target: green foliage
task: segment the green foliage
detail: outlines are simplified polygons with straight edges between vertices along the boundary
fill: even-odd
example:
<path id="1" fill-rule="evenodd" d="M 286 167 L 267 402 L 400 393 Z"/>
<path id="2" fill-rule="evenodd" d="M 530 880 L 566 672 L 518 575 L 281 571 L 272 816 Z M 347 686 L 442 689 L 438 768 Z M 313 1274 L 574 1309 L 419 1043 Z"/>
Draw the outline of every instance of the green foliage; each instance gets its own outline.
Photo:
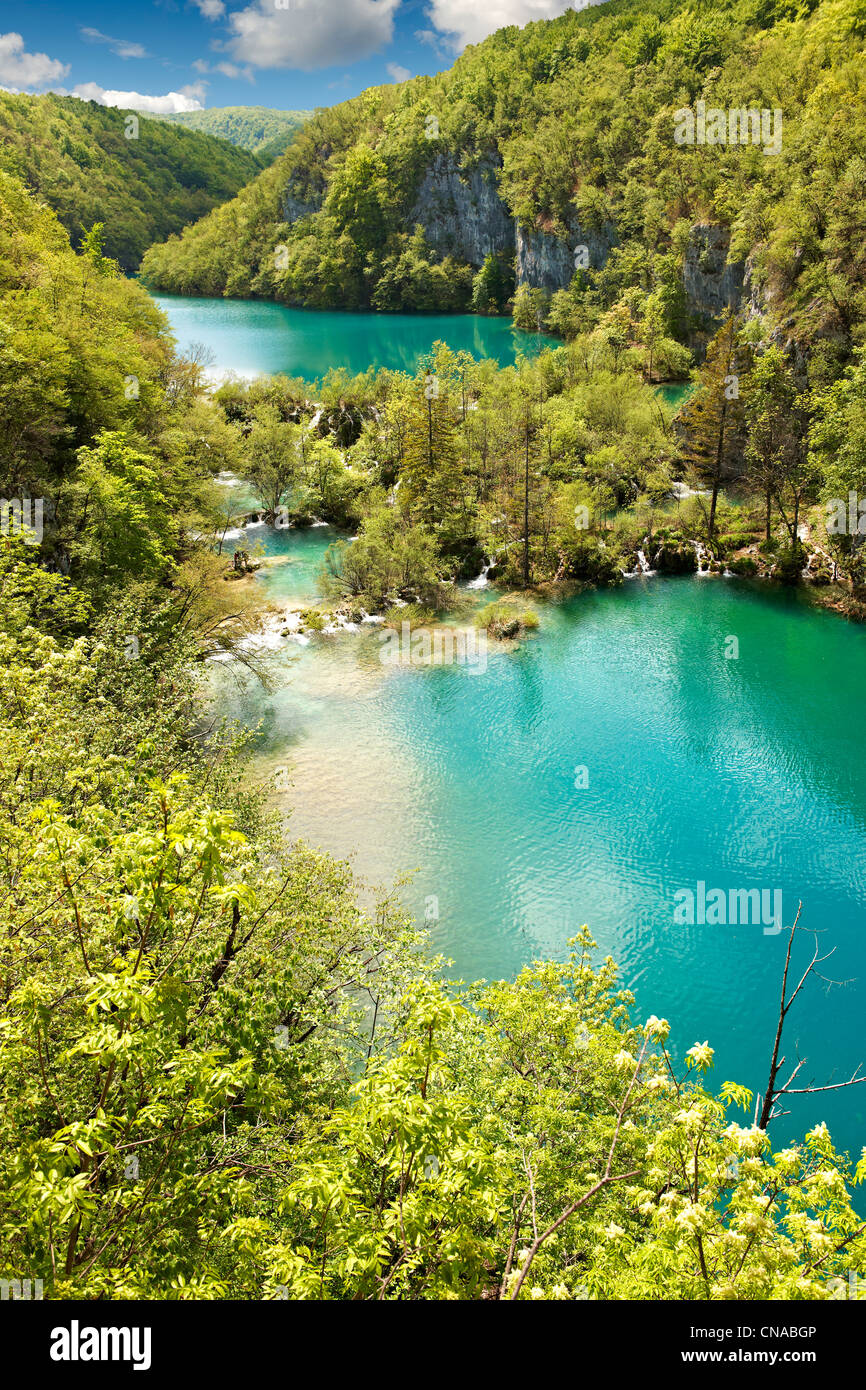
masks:
<path id="1" fill-rule="evenodd" d="M 490 253 L 486 258 L 483 266 L 474 278 L 472 285 L 472 308 L 480 312 L 503 313 L 514 292 L 514 274 L 502 256 Z"/>
<path id="2" fill-rule="evenodd" d="M 16 176 L 53 208 L 75 244 L 82 244 L 87 231 L 95 222 L 105 223 L 105 250 L 128 272 L 136 270 L 146 248 L 204 216 L 214 206 L 234 196 L 256 173 L 260 162 L 252 155 L 205 134 L 196 134 L 142 117 L 136 138 L 126 138 L 128 113 L 70 97 L 18 95 L 0 91 L 0 169 Z"/>
<path id="3" fill-rule="evenodd" d="M 824 391 L 817 392 L 813 407 L 815 422 L 811 438 L 811 462 L 824 480 L 825 498 L 847 499 L 851 489 L 861 496 L 866 495 L 866 350 L 861 348 L 841 379 Z"/>
<path id="4" fill-rule="evenodd" d="M 473 282 L 470 269 L 450 257 L 440 258 L 430 250 L 423 228 L 417 226 L 412 236 L 394 238 L 395 248 L 382 262 L 382 270 L 372 297 L 372 306 L 378 309 L 403 312 L 458 312 L 467 309 Z"/>
<path id="5" fill-rule="evenodd" d="M 256 154 L 263 164 L 269 163 L 286 150 L 310 113 L 303 111 L 282 111 L 260 106 L 209 107 L 205 110 L 155 115 L 147 112 L 148 118 L 164 121 L 225 140 L 233 145 Z"/>
<path id="6" fill-rule="evenodd" d="M 604 587 L 622 583 L 622 570 L 617 556 L 598 539 L 590 539 L 577 533 L 563 538 L 561 546 L 564 576 Z"/>
<path id="7" fill-rule="evenodd" d="M 681 412 L 688 440 L 687 456 L 702 478 L 708 480 L 712 491 L 708 525 L 709 538 L 713 538 L 715 530 L 715 514 L 719 493 L 724 483 L 737 476 L 742 448 L 743 413 L 739 392 L 739 381 L 746 368 L 738 340 L 736 322 L 730 314 L 709 345 L 705 362 L 699 373 L 698 388 L 683 405 Z"/>
<path id="8" fill-rule="evenodd" d="M 690 323 L 683 294 L 683 262 L 690 225 L 708 223 L 731 230 L 731 259 L 752 260 L 753 280 L 778 324 L 791 318 L 797 337 L 829 336 L 844 358 L 861 339 L 866 287 L 857 231 L 849 215 L 863 181 L 863 131 L 859 80 L 863 36 L 857 0 L 800 4 L 729 0 L 709 14 L 687 0 L 619 0 L 520 28 L 511 26 L 468 48 L 446 72 L 372 90 L 309 118 L 288 152 L 232 202 L 146 257 L 145 272 L 160 288 L 198 293 L 257 294 L 315 306 L 397 308 L 404 303 L 427 309 L 432 291 L 443 309 L 454 307 L 447 278 L 424 275 L 423 260 L 407 248 L 420 217 L 430 237 L 443 212 L 416 206 L 424 175 L 444 160 L 455 173 L 493 167 L 506 211 L 526 229 L 566 238 L 569 249 L 592 231 L 615 247 L 608 266 L 580 272 L 595 310 L 611 308 L 629 287 L 662 296 L 654 338 L 682 344 L 689 329 L 707 329 L 698 315 Z M 700 151 L 673 143 L 674 112 L 702 98 L 711 106 L 783 109 L 783 149 L 771 158 L 756 148 L 722 147 Z M 573 333 L 590 326 L 564 314 L 561 300 L 550 326 Z M 367 171 L 366 187 L 337 215 L 361 168 Z M 289 269 L 275 269 L 273 256 L 277 245 L 288 247 Z M 439 136 L 427 138 L 427 117 L 437 114 Z M 481 279 L 476 308 L 490 301 Z M 514 248 L 504 245 L 495 249 L 508 262 Z M 682 363 L 657 364 L 676 376 Z"/>
<path id="9" fill-rule="evenodd" d="M 300 428 L 292 423 L 282 421 L 275 405 L 262 404 L 255 411 L 252 427 L 247 438 L 247 454 L 246 469 L 248 477 L 258 495 L 267 516 L 272 519 L 276 517 L 284 497 L 289 491 L 297 472 Z"/>
<path id="10" fill-rule="evenodd" d="M 752 484 L 767 498 L 767 533 L 769 537 L 771 504 L 775 502 L 786 528 L 792 553 L 788 564 L 778 569 L 787 582 L 795 582 L 796 554 L 800 549 L 799 519 L 803 504 L 818 488 L 818 474 L 815 456 L 808 449 L 813 403 L 805 389 L 806 381 L 776 346 L 770 346 L 757 357 L 747 382 L 746 413 L 749 430 L 747 454 Z M 823 428 L 819 416 L 828 403 L 821 398 L 818 404 L 816 424 L 819 431 Z"/>
<path id="11" fill-rule="evenodd" d="M 334 372 L 308 396 L 304 383 L 270 379 L 203 394 L 201 364 L 175 356 L 163 320 L 141 288 L 120 276 L 98 215 L 86 222 L 77 256 L 56 217 L 12 175 L 0 173 L 0 430 L 8 493 L 51 501 L 42 545 L 0 538 L 0 1277 L 42 1279 L 50 1299 L 825 1299 L 866 1256 L 866 1240 L 849 1191 L 866 1170 L 835 1151 L 823 1124 L 780 1152 L 745 1118 L 754 1099 L 741 1084 L 710 1081 L 711 1042 L 668 1047 L 669 1023 L 654 1016 L 640 1025 L 610 957 L 598 963 L 586 928 L 562 961 L 535 961 L 512 980 L 466 987 L 446 983 L 391 895 L 361 896 L 348 868 L 291 839 L 251 785 L 241 737 L 208 721 L 199 661 L 230 643 L 210 535 L 220 532 L 211 479 L 224 468 L 246 468 L 270 511 L 284 499 L 359 527 L 328 551 L 327 580 L 333 597 L 397 611 L 416 627 L 455 600 L 453 581 L 485 563 L 495 581 L 618 580 L 621 554 L 644 533 L 673 561 L 690 559 L 702 498 L 658 524 L 683 452 L 714 481 L 720 550 L 749 533 L 721 493 L 723 369 L 742 353 L 745 487 L 769 491 L 793 544 L 777 552 L 780 573 L 799 571 L 798 509 L 817 489 L 861 486 L 863 385 L 859 355 L 839 376 L 859 327 L 856 273 L 839 261 L 826 288 L 840 336 L 804 371 L 761 337 L 726 324 L 707 354 L 682 451 L 650 386 L 661 360 L 684 370 L 674 251 L 627 240 L 602 277 L 578 276 L 550 307 L 573 340 L 502 371 L 437 343 L 417 374 Z M 614 110 L 619 72 L 626 71 L 638 112 L 645 81 L 672 99 L 739 57 L 749 18 L 651 8 L 630 28 L 631 0 L 496 35 L 458 60 L 455 75 L 375 91 L 309 121 L 290 155 L 295 199 L 313 208 L 291 231 L 281 221 L 284 170 L 270 171 L 175 248 L 193 285 L 205 258 L 219 290 L 265 292 L 292 281 L 310 295 L 423 296 L 447 263 L 400 221 L 423 161 L 418 110 L 446 90 L 444 137 L 468 156 L 508 131 L 504 180 L 522 211 L 564 217 L 581 169 L 596 171 L 573 198 L 582 218 L 602 226 L 629 166 L 622 205 L 636 237 L 659 221 L 640 152 Z M 534 611 L 512 597 L 479 614 L 501 636 L 534 626 Z M 783 37 L 826 33 L 826 4 L 807 17 L 778 18 Z M 681 163 L 658 194 L 686 214 L 690 186 Z M 589 67 L 586 89 L 600 105 L 583 132 L 570 105 Z M 524 137 L 535 119 L 546 181 L 532 182 Z M 777 35 L 751 31 L 758 65 L 778 61 Z M 264 269 L 278 236 L 290 237 L 289 269 Z M 828 301 L 813 284 L 806 312 L 826 327 Z M 804 276 L 810 275 L 809 212 L 797 224 Z M 829 196 L 822 238 L 844 240 Z M 548 306 L 523 294 L 517 312 L 545 317 Z M 727 194 L 706 174 L 705 200 Z"/>
<path id="12" fill-rule="evenodd" d="M 539 627 L 539 618 L 533 610 L 522 609 L 507 601 L 498 601 L 484 607 L 478 615 L 476 621 L 477 625 L 483 626 L 490 635 L 500 639 L 506 639 L 518 636 L 524 631 L 534 630 Z"/>
<path id="13" fill-rule="evenodd" d="M 207 531 L 216 519 L 211 475 L 237 464 L 240 435 L 201 395 L 201 364 L 175 356 L 165 319 L 139 285 L 121 275 L 113 261 L 103 253 L 101 227 L 90 228 L 81 254 L 76 256 L 54 214 L 29 196 L 20 182 L 0 172 L 0 442 L 4 455 L 3 491 L 5 496 L 43 499 L 45 520 L 42 558 L 88 590 L 99 605 L 110 597 L 112 588 L 143 580 L 168 582 L 176 558 L 189 559 L 192 531 Z"/>
<path id="14" fill-rule="evenodd" d="M 73 552 L 83 571 L 94 584 L 113 586 L 132 573 L 144 580 L 164 578 L 178 540 L 167 498 L 161 490 L 153 456 L 137 451 L 122 432 L 104 432 L 97 437 L 93 447 L 79 449 L 79 467 L 72 481 L 77 507 L 82 517 Z"/>
<path id="15" fill-rule="evenodd" d="M 374 609 L 380 609 L 396 599 L 414 599 L 437 608 L 441 600 L 441 583 L 443 567 L 436 553 L 435 539 L 422 525 L 404 525 L 397 512 L 382 508 L 366 517 L 357 538 L 351 542 L 337 541 L 326 551 L 324 580 L 329 591 L 336 597 L 351 597 L 365 600 Z"/>
<path id="16" fill-rule="evenodd" d="M 513 316 L 514 326 L 522 331 L 540 332 L 544 327 L 550 307 L 550 296 L 544 289 L 532 288 L 525 283 L 518 287 L 514 301 Z"/>

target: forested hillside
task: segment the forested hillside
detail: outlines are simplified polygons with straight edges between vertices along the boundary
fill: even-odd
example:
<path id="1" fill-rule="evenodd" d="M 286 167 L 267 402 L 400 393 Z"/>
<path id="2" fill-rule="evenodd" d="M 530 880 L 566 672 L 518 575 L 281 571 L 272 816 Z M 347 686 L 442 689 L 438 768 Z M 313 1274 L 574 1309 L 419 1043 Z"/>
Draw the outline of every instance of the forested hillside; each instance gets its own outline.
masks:
<path id="1" fill-rule="evenodd" d="M 196 111 L 154 115 L 148 113 L 152 118 L 216 136 L 257 155 L 263 167 L 285 151 L 297 132 L 311 113 L 304 111 L 281 111 L 259 106 L 233 106 Z"/>
<path id="2" fill-rule="evenodd" d="M 15 95 L 0 90 L 0 168 L 19 177 L 35 195 L 50 204 L 76 245 L 95 223 L 105 224 L 104 249 L 128 272 L 136 269 L 147 246 L 183 228 L 232 196 L 254 176 L 261 164 L 252 154 L 206 134 L 198 134 L 141 118 L 136 129 L 128 123 L 130 113 L 69 97 Z"/>
<path id="3" fill-rule="evenodd" d="M 728 0 L 708 11 L 680 0 L 618 0 L 552 21 L 502 30 L 464 53 L 447 73 L 373 90 L 311 118 L 288 153 L 232 201 L 146 257 L 144 268 L 151 284 L 177 292 L 264 296 L 313 306 L 352 305 L 397 310 L 468 307 L 474 291 L 476 307 L 502 307 L 516 283 L 540 294 L 543 321 L 551 293 L 571 290 L 571 302 L 560 302 L 550 326 L 569 331 L 586 290 L 608 309 L 633 291 L 657 291 L 668 328 L 682 338 L 733 302 L 753 301 L 798 335 L 830 338 L 844 358 L 860 334 L 864 289 L 863 237 L 851 214 L 864 178 L 863 17 L 856 0 Z M 715 108 L 781 111 L 780 144 L 677 145 L 675 112 L 701 100 Z M 483 284 L 476 273 L 492 255 Z"/>
<path id="4" fill-rule="evenodd" d="M 559 958 L 525 961 L 506 979 L 456 982 L 392 889 L 356 882 L 351 867 L 300 841 L 247 757 L 258 733 L 233 726 L 213 697 L 211 658 L 254 664 L 262 616 L 240 526 L 233 557 L 220 475 L 250 488 L 266 522 L 284 511 L 295 536 L 322 519 L 344 532 L 325 552 L 321 600 L 278 638 L 362 641 L 365 618 L 416 636 L 471 623 L 516 644 L 556 599 L 647 571 L 805 579 L 866 617 L 866 554 L 856 503 L 866 488 L 866 345 L 864 341 L 862 3 L 744 0 L 707 11 L 664 0 L 619 0 L 595 10 L 493 35 L 440 76 L 375 90 L 309 120 L 286 155 L 188 231 L 146 253 L 150 282 L 180 292 L 266 295 L 315 306 L 503 309 L 560 337 L 504 369 L 438 342 L 415 371 L 332 372 L 314 385 L 280 376 L 208 386 L 201 359 L 177 355 L 165 318 L 142 285 L 124 275 L 154 232 L 164 236 L 248 179 L 257 157 L 211 136 L 146 118 L 127 141 L 128 114 L 66 99 L 0 96 L 0 746 L 0 1281 L 40 1279 L 46 1300 L 826 1300 L 849 1297 L 866 1259 L 866 1230 L 852 1191 L 866 1179 L 866 1154 L 839 1152 L 818 1110 L 776 1144 L 786 1097 L 820 1092 L 807 1061 L 799 955 L 782 990 L 780 1032 L 753 1094 L 738 1076 L 714 1075 L 714 1040 L 650 1012 L 665 981 L 629 963 L 645 1012 L 585 928 L 548 938 Z M 676 146 L 673 113 L 704 95 L 718 105 L 783 110 L 779 150 Z M 603 790 L 611 822 L 598 818 L 599 878 L 608 893 L 608 822 L 639 836 L 650 799 L 667 828 L 672 806 L 640 767 L 629 792 Z M 725 817 L 725 774 L 686 722 L 674 668 L 667 691 L 694 773 L 673 791 L 686 815 L 700 793 Z M 659 738 L 641 703 L 661 664 L 651 633 L 628 618 L 637 674 L 629 706 Z M 529 653 L 504 646 L 528 720 L 555 696 Z M 535 758 L 531 721 L 519 743 L 504 719 L 483 731 L 487 759 Z M 639 896 L 616 898 L 623 942 L 648 932 Z M 773 724 L 757 731 L 787 775 L 774 678 Z M 677 417 L 658 398 L 661 379 L 694 386 Z M 731 961 L 730 1028 L 745 1027 L 737 980 L 753 963 Z M 409 742 L 403 733 L 371 765 L 382 786 Z M 481 570 L 503 590 L 485 607 L 463 582 Z M 858 802 L 835 800 L 818 764 L 815 783 L 838 823 Z M 774 806 L 750 787 L 772 857 Z M 438 815 L 427 777 L 411 776 L 425 819 Z M 356 682 L 337 670 L 351 700 L 368 700 L 375 672 Z M 337 748 L 339 786 L 354 774 L 349 738 Z M 722 751 L 749 767 L 746 734 L 734 733 Z M 801 681 L 807 718 L 811 680 L 844 680 L 830 665 Z M 409 802 L 402 813 L 420 853 L 420 819 Z M 444 703 L 434 687 L 422 717 L 437 718 Z M 543 791 L 562 820 L 559 779 Z"/>

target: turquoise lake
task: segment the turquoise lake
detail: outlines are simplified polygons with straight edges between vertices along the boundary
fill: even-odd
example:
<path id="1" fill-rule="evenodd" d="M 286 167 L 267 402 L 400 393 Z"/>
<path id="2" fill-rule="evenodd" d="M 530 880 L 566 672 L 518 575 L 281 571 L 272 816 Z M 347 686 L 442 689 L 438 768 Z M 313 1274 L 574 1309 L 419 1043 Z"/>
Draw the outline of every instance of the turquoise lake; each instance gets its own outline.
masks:
<path id="1" fill-rule="evenodd" d="M 386 883 L 415 872 L 402 897 L 417 917 L 438 911 L 429 924 L 434 946 L 449 955 L 460 978 L 508 977 L 533 957 L 563 955 L 567 938 L 585 921 L 637 997 L 637 1014 L 668 1017 L 677 1054 L 707 1038 L 716 1050 L 715 1082 L 731 1077 L 759 1091 L 765 1083 L 787 934 L 755 925 L 675 925 L 676 891 L 718 888 L 780 891 L 786 926 L 803 900 L 803 925 L 821 932 L 822 951 L 837 949 L 821 971 L 845 987 L 812 981 L 791 1016 L 784 1052 L 808 1058 L 804 1081 L 843 1081 L 864 1055 L 862 1020 L 866 995 L 866 777 L 862 723 L 866 668 L 866 631 L 810 607 L 797 597 L 731 579 L 628 580 L 619 591 L 590 593 L 542 611 L 542 628 L 514 652 L 490 649 L 486 670 L 383 667 L 377 631 L 314 637 L 306 647 L 288 639 L 270 658 L 276 690 L 215 669 L 221 707 L 248 725 L 262 721 L 253 773 L 266 782 L 285 764 L 294 783 L 278 800 L 295 835 L 351 860 L 367 883 Z M 334 534 L 324 527 L 300 533 L 257 530 L 265 551 L 286 561 L 260 578 L 272 603 L 312 599 L 321 555 Z M 773 1123 L 777 1142 L 825 1119 L 837 1143 L 857 1154 L 866 1140 L 866 1087 L 791 1100 L 792 1116 Z M 812 938 L 802 937 L 794 964 L 804 964 Z M 740 642 L 738 659 L 725 658 L 732 635 Z"/>
<path id="2" fill-rule="evenodd" d="M 317 311 L 292 308 L 269 302 L 171 296 L 153 296 L 168 317 L 181 352 L 195 343 L 206 343 L 215 357 L 211 370 L 222 375 L 230 371 L 242 376 L 282 373 L 311 380 L 323 377 L 331 367 L 345 367 L 355 375 L 372 366 L 415 373 L 420 359 L 439 338 L 456 350 L 467 350 L 479 359 L 489 357 L 504 365 L 512 363 L 518 353 L 532 354 L 551 339 L 513 330 L 510 318 L 469 315 L 404 315 Z"/>

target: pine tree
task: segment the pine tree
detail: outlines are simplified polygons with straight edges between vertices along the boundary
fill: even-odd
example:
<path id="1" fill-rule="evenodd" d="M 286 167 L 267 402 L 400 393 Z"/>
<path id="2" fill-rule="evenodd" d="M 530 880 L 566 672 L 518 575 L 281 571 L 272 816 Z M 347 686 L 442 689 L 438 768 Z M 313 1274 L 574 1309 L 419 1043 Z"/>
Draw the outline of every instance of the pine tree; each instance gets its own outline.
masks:
<path id="1" fill-rule="evenodd" d="M 406 436 L 402 477 L 406 491 L 406 499 L 421 520 L 432 525 L 440 524 L 452 509 L 461 503 L 463 472 L 458 426 L 450 391 L 437 373 L 430 372 L 418 380 L 408 408 Z"/>
<path id="2" fill-rule="evenodd" d="M 686 433 L 685 442 L 686 454 L 696 469 L 711 485 L 711 498 L 708 526 L 709 539 L 714 537 L 718 496 L 723 484 L 741 474 L 741 459 L 743 413 L 740 398 L 740 380 L 745 368 L 744 356 L 738 345 L 736 320 L 730 314 L 708 346 L 706 359 L 698 374 L 698 388 L 681 411 Z"/>

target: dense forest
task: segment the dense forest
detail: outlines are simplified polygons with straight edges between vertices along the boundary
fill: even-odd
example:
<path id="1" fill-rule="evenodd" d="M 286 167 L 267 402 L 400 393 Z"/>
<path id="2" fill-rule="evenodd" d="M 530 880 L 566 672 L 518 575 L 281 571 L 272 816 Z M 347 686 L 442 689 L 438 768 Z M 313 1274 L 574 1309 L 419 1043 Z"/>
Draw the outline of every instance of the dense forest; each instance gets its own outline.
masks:
<path id="1" fill-rule="evenodd" d="M 120 276 L 93 229 L 77 253 L 54 214 L 11 175 L 0 174 L 0 431 L 11 491 L 50 500 L 42 541 L 26 529 L 0 537 L 0 684 L 3 917 L 0 954 L 0 1276 L 41 1278 L 48 1298 L 691 1299 L 830 1299 L 866 1253 L 849 1186 L 865 1172 L 836 1151 L 823 1124 L 781 1150 L 748 1119 L 753 1097 L 733 1081 L 708 1082 L 714 1052 L 706 1041 L 669 1050 L 666 1019 L 635 1020 L 633 1002 L 584 929 L 565 960 L 528 965 L 510 983 L 451 985 L 391 893 L 361 912 L 349 868 L 286 837 L 243 772 L 244 736 L 201 717 L 200 658 L 237 638 L 246 621 L 211 544 L 222 523 L 212 480 L 242 460 L 264 499 L 291 491 L 295 506 L 363 522 L 356 552 L 332 557 L 337 590 L 384 603 L 402 587 L 433 604 L 459 559 L 460 527 L 494 500 L 523 500 L 528 448 L 537 489 L 562 504 L 614 510 L 593 470 L 623 470 L 603 441 L 621 434 L 648 497 L 676 452 L 649 387 L 615 344 L 585 336 L 507 371 L 455 359 L 443 345 L 415 379 L 390 373 L 320 383 L 320 428 L 310 428 L 300 386 L 280 379 L 204 393 L 200 365 L 176 356 L 164 320 L 143 289 Z M 827 446 L 845 484 L 863 459 L 862 384 L 855 371 L 830 388 L 813 447 Z M 537 524 L 529 560 L 542 568 L 556 528 L 555 505 L 548 534 Z M 713 360 L 729 353 L 730 323 L 707 355 L 705 393 L 711 403 Z M 773 422 L 771 381 L 756 418 Z"/>
<path id="2" fill-rule="evenodd" d="M 284 152 L 310 113 L 303 111 L 281 111 L 259 106 L 234 106 L 156 115 L 151 114 L 151 118 L 165 121 L 218 137 L 257 155 L 263 167 Z"/>
<path id="3" fill-rule="evenodd" d="M 794 335 L 818 338 L 839 361 L 857 340 L 863 317 L 864 261 L 855 210 L 863 180 L 863 19 L 856 0 L 730 0 L 709 10 L 673 0 L 615 0 L 553 21 L 502 30 L 466 52 L 444 73 L 374 90 L 311 117 L 288 153 L 237 196 L 184 234 L 148 251 L 143 270 L 153 285 L 176 292 L 271 297 L 288 303 L 401 310 L 503 307 L 514 288 L 514 218 L 518 222 L 518 284 L 543 296 L 535 311 L 542 323 L 550 313 L 548 261 L 568 265 L 548 325 L 561 333 L 578 323 L 587 293 L 612 311 L 635 295 L 650 294 L 667 327 L 682 341 L 693 328 L 681 296 L 690 257 L 704 270 L 714 256 L 749 273 L 744 298 Z M 768 154 L 760 144 L 691 146 L 675 142 L 676 112 L 703 99 L 709 107 L 782 111 L 781 148 Z M 719 247 L 694 235 L 695 228 L 719 228 Z M 578 245 L 589 251 L 585 267 L 571 258 Z M 488 253 L 494 262 L 478 277 Z"/>
<path id="4" fill-rule="evenodd" d="M 667 0 L 616 0 L 598 9 L 495 34 L 439 76 L 378 89 L 311 118 L 272 167 L 212 136 L 142 117 L 137 139 L 126 140 L 127 114 L 64 98 L 0 96 L 0 447 L 4 495 L 0 569 L 0 1279 L 39 1278 L 48 1299 L 821 1300 L 846 1296 L 848 1275 L 866 1260 L 866 1235 L 852 1189 L 866 1177 L 866 1159 L 838 1152 L 824 1123 L 780 1148 L 772 1136 L 773 1070 L 762 1107 L 738 1079 L 714 1076 L 712 1042 L 678 1036 L 676 1018 L 643 1017 L 584 927 L 559 960 L 528 963 L 510 981 L 456 983 L 391 888 L 363 895 L 350 867 L 294 838 L 248 773 L 249 734 L 212 714 L 203 677 L 209 657 L 255 662 L 245 642 L 262 616 L 220 547 L 227 528 L 220 474 L 248 481 L 265 517 L 302 527 L 323 518 L 352 535 L 329 548 L 311 630 L 336 614 L 398 614 L 411 628 L 466 616 L 463 582 L 484 568 L 504 593 L 482 616 L 494 641 L 532 626 L 529 602 L 616 583 L 641 560 L 671 575 L 703 568 L 811 586 L 854 617 L 866 617 L 863 532 L 830 525 L 834 500 L 866 491 L 866 346 L 864 342 L 862 4 L 743 0 L 708 11 Z M 202 354 L 179 355 L 166 320 L 142 285 L 125 275 L 148 245 L 201 215 L 203 220 L 143 256 L 149 283 L 184 293 L 258 295 L 315 306 L 512 310 L 519 326 L 549 330 L 550 345 L 504 368 L 437 343 L 417 370 L 207 383 Z M 434 142 L 446 186 L 450 158 L 483 201 L 494 184 L 527 240 L 467 254 L 415 217 Z M 781 151 L 675 146 L 673 111 L 702 99 L 785 112 Z M 700 270 L 724 284 L 732 263 L 748 268 L 746 287 L 710 312 L 695 294 L 694 226 L 723 229 L 722 265 L 705 236 Z M 594 255 L 555 288 L 542 265 L 586 236 Z M 693 386 L 676 414 L 657 394 L 662 380 Z"/>
<path id="5" fill-rule="evenodd" d="M 862 557 L 856 524 L 826 528 L 822 504 L 862 485 L 857 450 L 863 391 L 864 258 L 855 209 L 863 179 L 863 27 L 858 7 L 847 0 L 792 6 L 734 2 L 710 13 L 670 0 L 616 3 L 501 32 L 461 55 L 450 72 L 368 92 L 311 118 L 288 152 L 239 195 L 183 234 L 147 252 L 142 271 L 149 282 L 177 292 L 264 296 L 319 307 L 339 305 L 389 310 L 511 310 L 517 328 L 549 331 L 570 345 L 467 397 L 467 363 L 434 368 L 441 395 L 396 409 L 394 419 L 415 421 L 408 448 L 397 447 L 417 520 L 435 531 L 437 574 L 464 576 L 485 557 L 505 581 L 615 581 L 642 550 L 661 570 L 680 571 L 704 565 L 831 587 L 830 602 L 862 617 Z M 700 104 L 766 115 L 766 144 L 677 144 L 677 120 Z M 695 374 L 698 389 L 670 428 L 646 386 Z M 394 458 L 380 423 L 367 426 L 371 458 Z M 684 482 L 694 498 L 670 515 L 671 485 Z M 568 527 L 576 506 L 585 508 L 592 522 L 580 536 Z M 373 496 L 367 521 L 374 530 L 380 503 Z M 728 511 L 731 495 L 753 509 Z"/>
<path id="6" fill-rule="evenodd" d="M 106 225 L 105 249 L 128 273 L 137 269 L 144 251 L 150 244 L 180 230 L 235 194 L 260 169 L 260 161 L 250 153 L 207 134 L 196 134 L 136 116 L 131 124 L 130 113 L 69 97 L 13 95 L 0 89 L 0 168 L 22 179 L 30 190 L 52 207 L 77 246 L 94 223 Z"/>

